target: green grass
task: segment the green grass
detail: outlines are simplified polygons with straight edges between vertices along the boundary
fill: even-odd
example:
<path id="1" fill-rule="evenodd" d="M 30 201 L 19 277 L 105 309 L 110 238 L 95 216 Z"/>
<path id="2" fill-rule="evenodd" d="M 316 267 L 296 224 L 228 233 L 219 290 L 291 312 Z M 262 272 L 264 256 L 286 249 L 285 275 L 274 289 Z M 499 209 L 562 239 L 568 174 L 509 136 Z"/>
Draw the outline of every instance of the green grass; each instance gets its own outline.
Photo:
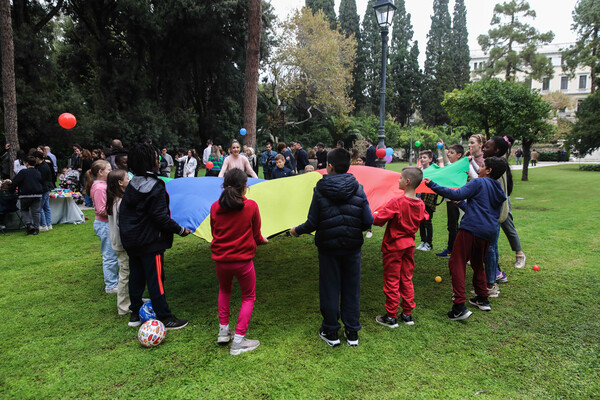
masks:
<path id="1" fill-rule="evenodd" d="M 136 340 L 137 329 L 127 327 L 127 317 L 116 315 L 115 296 L 104 294 L 99 242 L 90 222 L 79 226 L 61 225 L 34 238 L 17 231 L 0 237 L 0 308 L 3 312 L 0 373 L 0 398 L 250 398 L 279 399 L 316 398 L 427 398 L 468 399 L 596 398 L 600 392 L 599 332 L 600 248 L 597 208 L 600 191 L 593 172 L 578 171 L 576 165 L 530 169 L 530 183 L 517 182 L 513 195 L 514 217 L 528 261 L 524 270 L 513 269 L 514 257 L 503 234 L 500 241 L 501 265 L 510 278 L 488 314 L 475 309 L 472 317 L 463 322 L 452 322 L 444 316 L 452 304 L 447 264 L 432 253 L 417 252 L 414 281 L 417 307 L 413 313 L 417 325 L 390 330 L 375 323 L 374 317 L 383 310 L 382 273 L 380 246 L 384 229 L 375 227 L 373 238 L 366 241 L 363 249 L 360 347 L 329 348 L 316 334 L 321 318 L 319 313 L 317 252 L 311 237 L 278 237 L 258 249 L 255 261 L 257 276 L 257 299 L 248 337 L 261 340 L 261 346 L 254 352 L 234 357 L 215 343 L 218 329 L 216 278 L 208 244 L 194 237 L 176 238 L 173 248 L 166 253 L 167 298 L 175 314 L 192 320 L 187 329 L 169 332 L 164 343 L 155 349 L 142 348 Z M 442 205 L 434 215 L 434 250 L 442 250 L 447 239 L 445 210 Z M 234 322 L 240 301 L 237 287 L 233 296 Z M 445 278 L 441 284 L 433 281 L 437 274 Z M 538 273 L 530 269 L 534 263 L 542 268 Z"/>

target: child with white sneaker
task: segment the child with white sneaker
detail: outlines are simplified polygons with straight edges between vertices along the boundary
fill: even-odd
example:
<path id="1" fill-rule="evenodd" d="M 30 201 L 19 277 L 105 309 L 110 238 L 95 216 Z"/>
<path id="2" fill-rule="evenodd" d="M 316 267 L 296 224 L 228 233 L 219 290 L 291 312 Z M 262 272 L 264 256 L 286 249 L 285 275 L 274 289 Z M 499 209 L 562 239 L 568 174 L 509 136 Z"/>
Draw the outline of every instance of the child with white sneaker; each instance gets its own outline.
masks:
<path id="1" fill-rule="evenodd" d="M 216 272 L 219 283 L 219 291 L 218 304 L 220 327 L 217 342 L 221 344 L 226 344 L 233 340 L 230 350 L 230 355 L 236 355 L 256 349 L 261 343 L 257 340 L 250 340 L 245 337 L 251 317 L 255 300 L 256 277 L 253 261 L 257 246 L 269 242 L 261 233 L 261 220 L 257 202 L 245 198 L 247 177 L 245 172 L 237 168 L 232 168 L 225 173 L 223 184 L 223 191 L 219 200 L 212 204 L 210 214 L 210 222 L 213 239 L 211 243 L 212 258 L 216 265 Z M 230 332 L 229 324 L 230 308 L 230 301 L 233 277 L 237 278 L 241 288 L 242 300 L 234 337 Z"/>
<path id="2" fill-rule="evenodd" d="M 456 190 L 439 186 L 429 179 L 424 179 L 425 184 L 438 194 L 455 201 L 465 200 L 458 204 L 466 213 L 461 221 L 460 226 L 449 261 L 449 266 L 453 291 L 453 309 L 446 315 L 452 320 L 464 320 L 472 314 L 465 305 L 466 301 L 465 288 L 466 262 L 470 261 L 473 272 L 473 284 L 475 288 L 476 296 L 468 301 L 483 311 L 492 310 L 489 303 L 484 264 L 484 256 L 497 232 L 499 219 L 503 203 L 506 199 L 502 186 L 497 180 L 506 172 L 508 165 L 504 159 L 497 157 L 486 158 L 483 166 L 479 170 L 479 178 L 470 181 L 464 186 Z"/>
<path id="3" fill-rule="evenodd" d="M 429 218 L 422 221 L 419 230 L 421 239 L 421 243 L 415 250 L 430 251 L 433 249 L 432 239 L 433 241 L 433 227 L 432 223 L 433 215 L 436 209 L 437 195 L 430 193 L 421 193 L 419 196 L 425 205 L 425 209 L 429 216 Z M 433 161 L 433 154 L 431 150 L 425 150 L 420 152 L 419 156 L 419 160 L 424 170 L 430 167 Z"/>
<path id="4" fill-rule="evenodd" d="M 383 289 L 386 296 L 385 308 L 387 314 L 376 316 L 376 323 L 392 328 L 398 327 L 397 316 L 401 297 L 402 313 L 399 318 L 407 325 L 415 325 L 411 314 L 415 306 L 414 299 L 414 289 L 412 280 L 414 268 L 415 235 L 421 222 L 429 216 L 425 210 L 425 204 L 415 195 L 415 190 L 422 181 L 423 173 L 418 167 L 404 167 L 399 182 L 399 189 L 404 190 L 404 195 L 392 199 L 380 210 L 374 213 L 374 225 L 383 226 L 387 221 L 387 226 L 382 243 L 384 284 Z"/>

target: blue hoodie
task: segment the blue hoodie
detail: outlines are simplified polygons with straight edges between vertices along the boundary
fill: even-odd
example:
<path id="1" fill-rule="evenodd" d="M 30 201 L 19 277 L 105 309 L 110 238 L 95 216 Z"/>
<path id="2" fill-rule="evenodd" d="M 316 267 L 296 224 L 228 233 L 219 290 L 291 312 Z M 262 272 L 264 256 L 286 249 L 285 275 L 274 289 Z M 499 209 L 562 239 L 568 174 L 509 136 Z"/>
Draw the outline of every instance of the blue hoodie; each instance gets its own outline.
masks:
<path id="1" fill-rule="evenodd" d="M 500 183 L 490 178 L 486 177 L 471 180 L 464 186 L 456 190 L 440 186 L 431 181 L 427 186 L 440 195 L 448 199 L 457 201 L 466 200 L 457 205 L 466 212 L 461 221 L 459 229 L 466 230 L 475 236 L 491 242 L 495 238 L 498 227 L 498 219 L 500 215 L 503 202 L 507 199 Z"/>

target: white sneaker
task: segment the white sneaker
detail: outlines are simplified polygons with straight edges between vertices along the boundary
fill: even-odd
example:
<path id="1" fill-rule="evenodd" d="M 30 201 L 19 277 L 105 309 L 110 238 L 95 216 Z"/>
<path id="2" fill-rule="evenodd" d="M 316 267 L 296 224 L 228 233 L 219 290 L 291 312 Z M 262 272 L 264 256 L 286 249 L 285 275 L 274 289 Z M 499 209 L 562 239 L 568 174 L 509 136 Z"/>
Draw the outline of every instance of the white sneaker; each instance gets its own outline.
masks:
<path id="1" fill-rule="evenodd" d="M 230 342 L 232 340 L 233 336 L 230 332 L 229 328 L 221 328 L 220 327 L 218 336 L 217 341 L 218 344 L 226 344 Z"/>
<path id="2" fill-rule="evenodd" d="M 48 231 L 49 230 L 47 226 L 40 226 L 39 229 L 40 232 L 44 231 Z"/>
<path id="3" fill-rule="evenodd" d="M 526 257 L 524 253 L 521 255 L 516 255 L 516 259 L 514 267 L 518 269 L 520 269 L 524 268 L 526 259 Z"/>
<path id="4" fill-rule="evenodd" d="M 256 349 L 261 343 L 257 340 L 251 340 L 244 337 L 240 343 L 233 342 L 230 349 L 230 355 L 238 355 L 242 353 L 251 351 Z"/>
<path id="5" fill-rule="evenodd" d="M 425 242 L 421 242 L 417 248 L 415 249 L 418 250 L 422 250 L 423 252 L 423 248 L 426 244 Z"/>
<path id="6" fill-rule="evenodd" d="M 500 291 L 499 287 L 497 283 L 494 283 L 493 287 L 492 288 L 488 288 L 488 297 L 498 298 Z M 475 291 L 476 290 L 471 290 L 470 294 L 477 295 Z"/>
<path id="7" fill-rule="evenodd" d="M 48 230 L 52 230 L 53 229 L 52 225 L 49 225 L 47 226 Z"/>
<path id="8" fill-rule="evenodd" d="M 433 248 L 431 244 L 427 243 L 426 242 L 423 246 L 422 251 L 431 251 Z"/>

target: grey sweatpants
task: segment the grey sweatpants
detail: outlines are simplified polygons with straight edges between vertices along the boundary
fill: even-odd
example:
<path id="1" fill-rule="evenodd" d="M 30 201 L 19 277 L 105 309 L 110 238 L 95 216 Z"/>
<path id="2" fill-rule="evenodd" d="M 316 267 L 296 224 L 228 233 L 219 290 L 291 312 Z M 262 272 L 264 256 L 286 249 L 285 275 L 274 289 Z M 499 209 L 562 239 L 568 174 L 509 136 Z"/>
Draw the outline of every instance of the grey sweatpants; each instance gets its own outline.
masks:
<path id="1" fill-rule="evenodd" d="M 29 230 L 30 226 L 32 230 L 39 230 L 40 222 L 41 198 L 41 194 L 40 197 L 21 197 L 19 198 L 21 214 L 22 218 Z"/>

